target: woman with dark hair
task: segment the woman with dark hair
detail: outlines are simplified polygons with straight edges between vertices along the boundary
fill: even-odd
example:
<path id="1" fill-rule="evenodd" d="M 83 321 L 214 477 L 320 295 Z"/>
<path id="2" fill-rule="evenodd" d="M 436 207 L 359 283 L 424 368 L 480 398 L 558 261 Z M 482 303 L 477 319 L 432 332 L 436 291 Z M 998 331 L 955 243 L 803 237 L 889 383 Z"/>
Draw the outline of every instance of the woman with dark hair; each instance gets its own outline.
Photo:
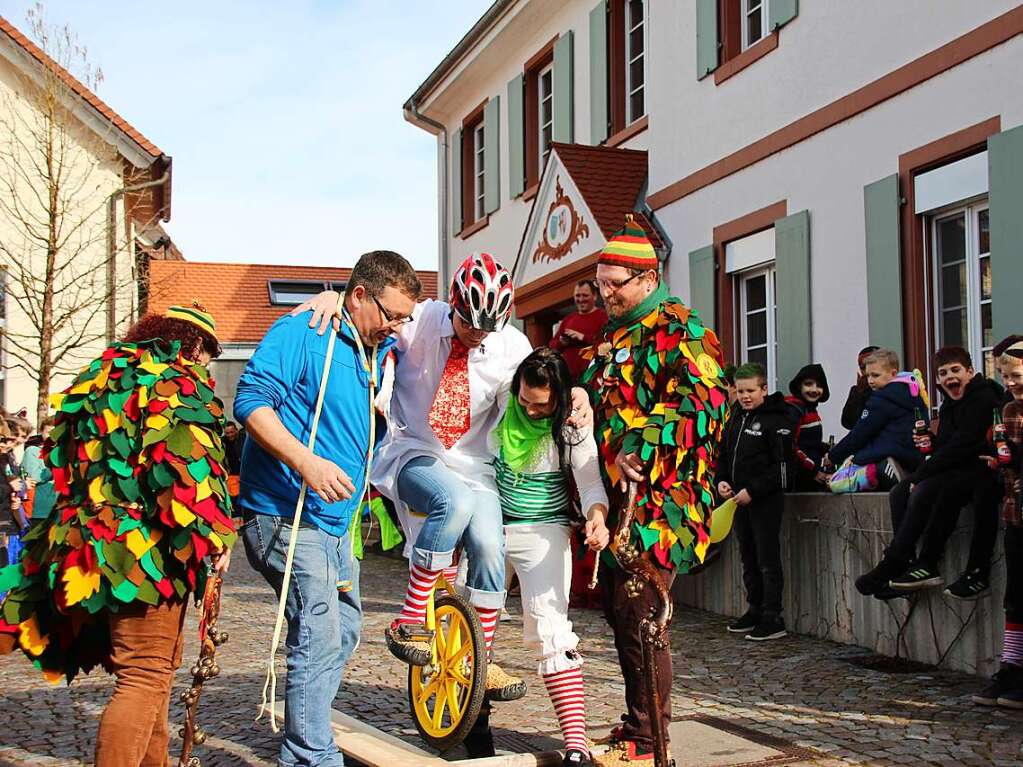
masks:
<path id="1" fill-rule="evenodd" d="M 517 573 L 521 587 L 525 642 L 537 648 L 540 659 L 538 668 L 553 703 L 565 741 L 565 765 L 592 765 L 586 740 L 585 703 L 577 636 L 573 631 L 568 612 L 572 562 L 570 543 L 574 513 L 572 479 L 578 489 L 585 514 L 586 545 L 597 551 L 605 547 L 610 537 L 605 523 L 608 501 L 600 474 L 597 449 L 591 426 L 580 430 L 566 425 L 571 413 L 571 375 L 561 354 L 548 348 L 537 348 L 522 362 L 514 374 L 508 406 L 493 436 L 496 475 L 506 538 L 506 563 Z"/>
<path id="2" fill-rule="evenodd" d="M 148 315 L 79 373 L 69 388 L 54 397 L 55 424 L 42 456 L 52 474 L 56 499 L 51 515 L 28 532 L 20 561 L 0 570 L 0 592 L 11 589 L 0 607 L 0 655 L 19 647 L 49 681 L 68 680 L 99 665 L 118 677 L 114 693 L 101 719 L 96 740 L 96 767 L 133 767 L 166 764 L 168 749 L 168 705 L 174 673 L 181 660 L 185 607 L 190 594 L 199 599 L 205 590 L 208 556 L 218 574 L 227 570 L 234 535 L 222 441 L 224 414 L 205 365 L 220 352 L 212 316 L 197 306 L 171 308 L 163 315 Z"/>

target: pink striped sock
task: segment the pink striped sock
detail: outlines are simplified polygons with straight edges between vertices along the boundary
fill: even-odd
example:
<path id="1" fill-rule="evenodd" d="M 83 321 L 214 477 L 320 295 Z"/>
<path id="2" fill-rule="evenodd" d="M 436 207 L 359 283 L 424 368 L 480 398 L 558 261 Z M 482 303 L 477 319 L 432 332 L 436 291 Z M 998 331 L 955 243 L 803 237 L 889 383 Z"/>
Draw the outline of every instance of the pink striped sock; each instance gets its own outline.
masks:
<path id="1" fill-rule="evenodd" d="M 500 612 L 500 609 L 489 609 L 476 607 L 476 610 L 482 625 L 485 641 L 486 652 L 489 656 L 493 643 Z"/>
<path id="2" fill-rule="evenodd" d="M 1014 623 L 1006 620 L 1002 659 L 1004 663 L 1017 665 L 1023 665 L 1023 623 Z"/>
<path id="3" fill-rule="evenodd" d="M 563 736 L 565 749 L 577 749 L 589 753 L 586 737 L 585 708 L 585 699 L 581 669 L 577 667 L 563 671 L 544 675 L 543 680 L 553 704 Z"/>
<path id="4" fill-rule="evenodd" d="M 439 570 L 431 571 L 414 564 L 410 568 L 410 574 L 408 588 L 404 604 L 397 623 L 425 623 L 427 602 L 442 572 Z"/>

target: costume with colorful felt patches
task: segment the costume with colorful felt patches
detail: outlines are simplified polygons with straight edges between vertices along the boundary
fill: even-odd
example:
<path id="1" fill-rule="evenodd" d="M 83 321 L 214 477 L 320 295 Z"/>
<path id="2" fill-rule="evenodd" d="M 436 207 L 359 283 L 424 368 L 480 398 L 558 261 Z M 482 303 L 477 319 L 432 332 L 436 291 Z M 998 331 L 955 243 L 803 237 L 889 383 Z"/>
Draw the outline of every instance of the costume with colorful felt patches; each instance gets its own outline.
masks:
<path id="1" fill-rule="evenodd" d="M 0 651 L 18 646 L 50 680 L 68 679 L 99 664 L 109 668 L 111 645 L 107 616 L 135 604 L 155 606 L 203 593 L 207 570 L 203 557 L 232 546 L 235 540 L 222 439 L 225 415 L 206 368 L 183 357 L 179 342 L 115 343 L 81 372 L 67 390 L 53 397 L 56 413 L 55 426 L 43 454 L 53 474 L 57 500 L 49 519 L 31 529 L 20 562 L 0 570 L 0 591 L 11 589 L 0 610 Z"/>
<path id="2" fill-rule="evenodd" d="M 595 435 L 610 493 L 609 528 L 615 529 L 628 504 L 616 460 L 620 453 L 635 454 L 643 463 L 643 479 L 635 484 L 635 509 L 630 531 L 621 537 L 652 561 L 667 590 L 677 573 L 686 573 L 704 561 L 710 542 L 714 463 L 728 412 L 720 345 L 714 333 L 705 327 L 698 316 L 660 284 L 636 306 L 608 322 L 581 383 L 592 392 Z M 660 733 L 665 734 L 671 717 L 672 658 L 666 642 L 653 652 L 653 669 L 647 668 L 637 626 L 660 608 L 663 590 L 638 580 L 605 549 L 601 559 L 609 566 L 601 575 L 603 608 L 614 635 L 625 681 L 627 710 L 612 734 L 613 750 L 599 760 L 603 766 L 653 760 Z M 598 263 L 635 270 L 657 270 L 656 253 L 641 227 L 631 221 L 607 245 Z"/>

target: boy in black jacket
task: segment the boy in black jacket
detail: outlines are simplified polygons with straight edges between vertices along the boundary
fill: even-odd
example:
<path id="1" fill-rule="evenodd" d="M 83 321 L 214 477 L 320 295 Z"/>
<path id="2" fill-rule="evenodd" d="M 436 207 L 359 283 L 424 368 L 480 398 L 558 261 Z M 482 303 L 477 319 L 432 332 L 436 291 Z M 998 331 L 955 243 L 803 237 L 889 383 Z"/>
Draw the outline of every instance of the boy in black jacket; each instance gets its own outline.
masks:
<path id="1" fill-rule="evenodd" d="M 782 615 L 783 572 L 781 563 L 780 536 L 788 456 L 791 449 L 792 417 L 780 391 L 768 396 L 765 370 L 760 364 L 747 363 L 735 371 L 735 383 L 739 408 L 734 409 L 726 426 L 715 479 L 719 495 L 723 498 L 734 498 L 738 506 L 734 521 L 734 529 L 739 541 L 744 580 L 749 608 L 745 614 L 728 626 L 728 632 L 745 634 L 746 639 L 761 641 L 785 637 L 786 631 Z"/>
<path id="2" fill-rule="evenodd" d="M 960 598 L 977 598 L 987 590 L 990 565 L 998 527 L 997 506 L 1001 494 L 996 475 L 980 457 L 991 452 L 986 439 L 994 410 L 1000 407 L 1003 394 L 997 384 L 974 372 L 969 353 L 961 347 L 946 347 L 938 350 L 934 359 L 938 383 L 945 396 L 939 411 L 939 429 L 933 439 L 933 452 L 910 477 L 898 484 L 889 494 L 894 536 L 880 564 L 856 580 L 856 588 L 864 595 L 876 594 L 890 584 L 893 589 L 906 591 L 939 586 L 944 582 L 937 568 L 948 538 L 954 530 L 960 510 L 964 505 L 971 504 L 975 512 L 975 529 L 966 572 L 945 593 Z M 926 531 L 918 558 L 915 545 Z M 914 437 L 917 446 L 921 446 L 921 437 Z"/>

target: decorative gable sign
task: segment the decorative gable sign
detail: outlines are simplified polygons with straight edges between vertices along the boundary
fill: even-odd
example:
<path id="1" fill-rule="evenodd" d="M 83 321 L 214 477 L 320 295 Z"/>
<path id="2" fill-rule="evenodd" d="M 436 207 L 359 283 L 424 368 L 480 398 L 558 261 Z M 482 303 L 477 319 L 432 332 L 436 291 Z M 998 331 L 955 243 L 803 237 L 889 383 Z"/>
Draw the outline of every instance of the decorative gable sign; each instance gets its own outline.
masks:
<path id="1" fill-rule="evenodd" d="M 582 219 L 576 209 L 571 198 L 565 194 L 559 178 L 556 178 L 556 195 L 549 207 L 541 239 L 532 255 L 532 262 L 549 261 L 559 261 L 570 253 L 573 247 L 582 239 L 589 236 L 590 231 L 588 226 Z"/>
<path id="2" fill-rule="evenodd" d="M 555 148 L 550 156 L 529 216 L 517 256 L 513 277 L 517 289 L 528 288 L 533 283 L 570 266 L 576 262 L 601 250 L 606 242 L 601 230 L 559 157 Z"/>

